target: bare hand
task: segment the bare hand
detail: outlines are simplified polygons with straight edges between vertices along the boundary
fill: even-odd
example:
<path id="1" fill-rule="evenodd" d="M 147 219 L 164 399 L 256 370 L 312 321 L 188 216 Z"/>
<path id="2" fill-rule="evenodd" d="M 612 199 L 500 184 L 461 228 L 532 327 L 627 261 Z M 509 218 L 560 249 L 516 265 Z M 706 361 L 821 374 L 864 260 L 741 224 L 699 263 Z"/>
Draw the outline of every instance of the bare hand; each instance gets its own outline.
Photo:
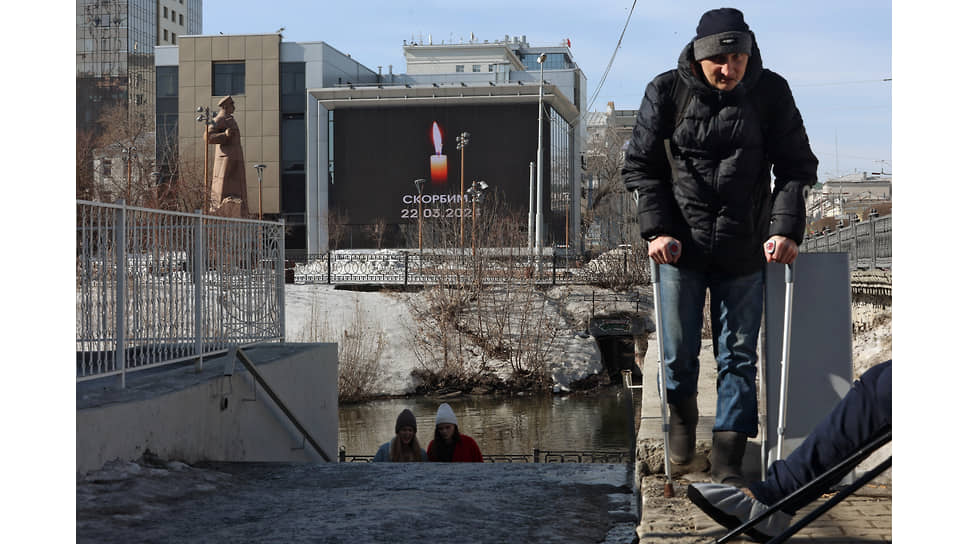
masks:
<path id="1" fill-rule="evenodd" d="M 680 259 L 682 244 L 676 239 L 669 236 L 660 236 L 649 242 L 648 252 L 650 257 L 658 264 L 674 264 Z"/>
<path id="2" fill-rule="evenodd" d="M 764 245 L 764 254 L 768 263 L 773 262 L 784 264 L 792 264 L 798 255 L 799 250 L 797 245 L 792 239 L 778 235 L 774 235 Z"/>

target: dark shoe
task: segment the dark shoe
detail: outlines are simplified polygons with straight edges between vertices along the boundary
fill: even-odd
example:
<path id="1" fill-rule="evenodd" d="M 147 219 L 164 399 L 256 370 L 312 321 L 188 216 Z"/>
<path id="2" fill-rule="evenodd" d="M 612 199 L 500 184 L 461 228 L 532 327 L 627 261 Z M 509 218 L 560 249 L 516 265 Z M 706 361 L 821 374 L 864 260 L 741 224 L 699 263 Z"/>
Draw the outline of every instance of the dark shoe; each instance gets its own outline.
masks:
<path id="1" fill-rule="evenodd" d="M 695 454 L 696 436 L 696 428 L 698 421 L 698 414 L 697 395 L 695 394 L 677 404 L 668 404 L 669 410 L 669 439 L 670 459 L 674 464 L 684 465 L 689 463 Z"/>
<path id="2" fill-rule="evenodd" d="M 742 464 L 746 449 L 747 435 L 732 431 L 718 431 L 713 433 L 712 447 L 709 457 L 712 482 L 729 484 L 735 486 L 744 486 L 745 482 L 742 473 Z"/>
<path id="3" fill-rule="evenodd" d="M 687 497 L 708 516 L 721 525 L 731 530 L 741 525 L 767 509 L 767 505 L 745 494 L 741 489 L 727 484 L 705 483 L 690 484 L 687 489 Z M 746 534 L 758 542 L 766 542 L 782 533 L 789 525 L 792 518 L 789 514 L 778 510 L 747 530 Z"/>

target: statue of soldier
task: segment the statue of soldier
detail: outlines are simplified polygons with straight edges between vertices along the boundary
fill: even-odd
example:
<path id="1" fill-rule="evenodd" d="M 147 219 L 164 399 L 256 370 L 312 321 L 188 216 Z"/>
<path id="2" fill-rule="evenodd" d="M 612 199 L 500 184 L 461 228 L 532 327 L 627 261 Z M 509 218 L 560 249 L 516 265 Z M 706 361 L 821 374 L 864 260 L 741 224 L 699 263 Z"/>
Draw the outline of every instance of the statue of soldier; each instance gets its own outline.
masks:
<path id="1" fill-rule="evenodd" d="M 247 191 L 245 173 L 245 165 L 241 143 L 241 134 L 237 123 L 233 116 L 235 110 L 234 101 L 231 96 L 226 96 L 218 102 L 220 110 L 214 119 L 212 128 L 206 132 L 206 143 L 216 145 L 211 191 L 210 209 L 213 214 L 225 217 L 248 218 L 249 214 L 247 206 Z"/>

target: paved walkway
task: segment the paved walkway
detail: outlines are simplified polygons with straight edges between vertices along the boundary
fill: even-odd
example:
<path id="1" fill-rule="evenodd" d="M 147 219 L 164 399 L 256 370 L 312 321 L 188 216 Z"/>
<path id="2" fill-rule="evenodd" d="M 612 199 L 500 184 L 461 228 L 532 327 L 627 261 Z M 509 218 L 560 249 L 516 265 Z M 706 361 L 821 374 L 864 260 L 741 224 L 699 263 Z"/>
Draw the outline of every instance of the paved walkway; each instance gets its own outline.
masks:
<path id="1" fill-rule="evenodd" d="M 787 542 L 821 542 L 827 544 L 837 544 L 879 542 L 890 542 L 892 533 L 892 505 L 890 484 L 870 484 L 820 517 Z M 645 543 L 680 544 L 711 543 L 728 532 L 692 504 L 686 497 L 687 481 L 678 481 L 675 486 L 675 497 L 663 498 L 664 476 L 648 476 L 643 487 L 643 518 L 637 529 L 640 542 Z M 821 503 L 822 499 L 799 513 L 797 519 Z M 732 542 L 750 542 L 744 537 L 738 537 Z"/>
<path id="2" fill-rule="evenodd" d="M 642 519 L 636 531 L 642 543 L 676 544 L 711 543 L 728 531 L 708 517 L 685 496 L 689 481 L 710 481 L 701 460 L 691 467 L 692 473 L 672 476 L 676 481 L 674 498 L 662 497 L 665 479 L 663 472 L 661 420 L 658 395 L 645 394 L 642 403 L 642 420 L 638 435 L 638 460 L 648 466 L 641 481 Z M 859 543 L 891 541 L 892 529 L 891 470 L 811 523 L 788 542 Z M 706 458 L 712 436 L 711 430 L 716 398 L 716 366 L 710 341 L 704 339 L 700 356 L 699 400 L 700 420 L 697 430 L 697 458 Z M 753 439 L 748 445 L 743 464 L 746 478 L 751 481 L 760 478 L 760 441 Z M 645 383 L 656 383 L 656 344 L 652 335 L 644 361 Z M 861 465 L 861 471 L 870 468 L 889 454 L 889 450 L 877 452 Z M 748 538 L 740 536 L 730 542 L 750 542 Z M 809 507 L 800 512 L 801 517 L 813 509 Z"/>

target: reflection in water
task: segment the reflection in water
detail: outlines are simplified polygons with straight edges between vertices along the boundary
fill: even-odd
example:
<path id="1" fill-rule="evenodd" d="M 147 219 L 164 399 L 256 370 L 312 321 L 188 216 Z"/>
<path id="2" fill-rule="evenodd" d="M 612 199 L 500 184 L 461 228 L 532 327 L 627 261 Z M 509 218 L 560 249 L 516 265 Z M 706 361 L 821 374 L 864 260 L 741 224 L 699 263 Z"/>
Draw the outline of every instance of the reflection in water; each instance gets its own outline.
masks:
<path id="1" fill-rule="evenodd" d="M 628 421 L 630 413 L 620 387 L 609 387 L 588 395 L 507 397 L 503 396 L 462 396 L 450 399 L 434 399 L 422 397 L 382 400 L 339 406 L 339 444 L 350 455 L 373 455 L 380 445 L 393 437 L 396 418 L 404 408 L 408 408 L 417 416 L 417 437 L 424 449 L 433 437 L 434 419 L 440 402 L 449 402 L 457 417 L 460 431 L 474 438 L 485 455 L 510 454 L 531 454 L 534 448 L 545 450 L 628 450 L 630 446 Z M 639 422 L 641 389 L 635 391 L 632 413 L 636 429 Z"/>

